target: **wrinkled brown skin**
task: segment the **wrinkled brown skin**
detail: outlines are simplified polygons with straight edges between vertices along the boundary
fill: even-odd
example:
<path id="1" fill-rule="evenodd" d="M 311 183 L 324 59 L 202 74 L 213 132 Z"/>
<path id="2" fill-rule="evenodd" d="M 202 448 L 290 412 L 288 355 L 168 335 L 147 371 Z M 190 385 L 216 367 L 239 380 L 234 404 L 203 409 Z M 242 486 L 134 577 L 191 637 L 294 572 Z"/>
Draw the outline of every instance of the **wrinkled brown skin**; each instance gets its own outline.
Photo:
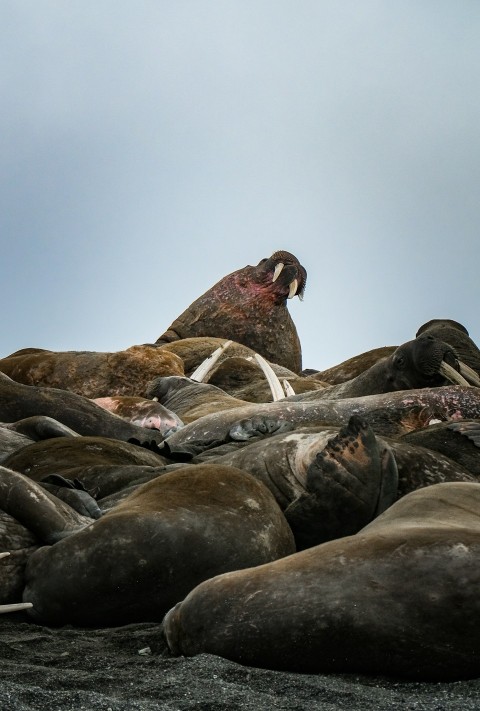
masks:
<path id="1" fill-rule="evenodd" d="M 7 422 L 13 422 L 37 415 L 47 416 L 57 420 L 81 435 L 103 436 L 126 441 L 133 439 L 137 440 L 140 444 L 159 443 L 163 441 L 163 437 L 160 432 L 136 426 L 126 422 L 119 417 L 103 409 L 81 395 L 60 389 L 19 384 L 0 372 L 0 421 Z"/>
<path id="2" fill-rule="evenodd" d="M 278 506 L 269 491 L 248 474 L 232 467 L 198 465 L 166 474 L 142 486 L 121 503 L 87 528 L 33 554 L 27 563 L 24 599 L 34 604 L 28 612 L 37 621 L 51 625 L 112 626 L 137 621 L 161 620 L 166 611 L 200 582 L 220 572 L 259 565 L 289 554 L 295 550 L 292 534 Z"/>
<path id="3" fill-rule="evenodd" d="M 184 375 L 183 362 L 178 356 L 150 345 L 131 346 L 123 351 L 110 353 L 92 352 L 55 352 L 38 349 L 24 349 L 0 360 L 0 370 L 17 382 L 25 384 L 64 389 L 91 398 L 104 397 L 115 395 L 143 396 L 148 382 L 159 375 Z"/>
<path id="4" fill-rule="evenodd" d="M 460 361 L 469 366 L 480 375 L 480 351 L 475 343 L 469 336 L 467 329 L 461 324 L 453 320 L 447 319 L 434 319 L 420 326 L 416 335 L 418 337 L 425 334 L 431 335 L 451 345 L 455 351 Z"/>
<path id="5" fill-rule="evenodd" d="M 201 336 L 210 336 L 234 340 L 247 346 L 268 360 L 286 367 L 296 373 L 301 371 L 301 347 L 297 332 L 286 305 L 290 283 L 296 278 L 298 282 L 297 294 L 303 294 L 306 281 L 306 271 L 292 254 L 281 251 L 275 253 L 268 259 L 261 260 L 257 266 L 247 266 L 226 276 L 189 306 L 156 341 L 159 345 L 182 339 Z M 276 281 L 271 281 L 278 262 L 283 262 L 285 267 Z"/>
<path id="6" fill-rule="evenodd" d="M 202 583 L 165 616 L 163 628 L 170 649 L 175 655 L 215 654 L 251 666 L 310 673 L 361 673 L 410 678 L 427 681 L 446 681 L 480 676 L 480 602 L 478 592 L 480 584 L 480 484 L 438 484 L 419 490 L 400 500 L 356 535 L 335 540 L 257 568 L 225 574 Z"/>

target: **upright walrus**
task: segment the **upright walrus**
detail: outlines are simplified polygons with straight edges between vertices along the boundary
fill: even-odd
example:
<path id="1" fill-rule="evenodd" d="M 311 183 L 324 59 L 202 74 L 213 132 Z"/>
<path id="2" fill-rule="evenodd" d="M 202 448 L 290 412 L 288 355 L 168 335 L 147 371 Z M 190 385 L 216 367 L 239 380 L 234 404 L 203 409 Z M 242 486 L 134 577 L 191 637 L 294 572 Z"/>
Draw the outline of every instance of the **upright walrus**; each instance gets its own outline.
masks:
<path id="1" fill-rule="evenodd" d="M 247 346 L 270 361 L 283 366 L 297 373 L 301 371 L 301 347 L 297 332 L 286 306 L 287 299 L 297 296 L 302 299 L 306 284 L 307 272 L 294 255 L 285 251 L 277 251 L 269 259 L 263 259 L 255 266 L 247 266 L 226 276 L 189 306 L 155 342 L 160 345 L 191 337 L 208 336 L 230 339 Z"/>

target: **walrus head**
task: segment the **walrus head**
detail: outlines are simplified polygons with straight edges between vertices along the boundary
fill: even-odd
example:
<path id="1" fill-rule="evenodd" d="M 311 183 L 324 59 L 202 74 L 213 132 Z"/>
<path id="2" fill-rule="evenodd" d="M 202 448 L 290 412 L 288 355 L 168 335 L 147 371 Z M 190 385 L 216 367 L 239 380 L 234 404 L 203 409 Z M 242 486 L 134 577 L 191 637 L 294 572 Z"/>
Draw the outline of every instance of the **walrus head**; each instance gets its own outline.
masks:
<path id="1" fill-rule="evenodd" d="M 265 274 L 267 283 L 271 279 L 270 286 L 273 282 L 279 287 L 278 292 L 284 297 L 286 292 L 286 298 L 292 298 L 297 295 L 302 301 L 306 285 L 307 274 L 305 269 L 294 255 L 286 251 L 276 251 L 271 257 L 262 259 L 257 266 L 262 268 L 263 273 Z"/>

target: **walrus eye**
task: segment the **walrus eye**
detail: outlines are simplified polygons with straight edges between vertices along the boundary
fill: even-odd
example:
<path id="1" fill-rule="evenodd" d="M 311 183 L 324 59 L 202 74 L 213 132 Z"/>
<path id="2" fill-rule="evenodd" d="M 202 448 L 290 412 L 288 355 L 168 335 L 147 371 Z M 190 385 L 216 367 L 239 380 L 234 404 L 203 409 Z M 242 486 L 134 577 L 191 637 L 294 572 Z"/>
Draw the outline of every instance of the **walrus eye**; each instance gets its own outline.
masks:
<path id="1" fill-rule="evenodd" d="M 405 366 L 405 357 L 402 355 L 396 355 L 394 361 L 395 367 L 399 369 L 403 369 Z"/>

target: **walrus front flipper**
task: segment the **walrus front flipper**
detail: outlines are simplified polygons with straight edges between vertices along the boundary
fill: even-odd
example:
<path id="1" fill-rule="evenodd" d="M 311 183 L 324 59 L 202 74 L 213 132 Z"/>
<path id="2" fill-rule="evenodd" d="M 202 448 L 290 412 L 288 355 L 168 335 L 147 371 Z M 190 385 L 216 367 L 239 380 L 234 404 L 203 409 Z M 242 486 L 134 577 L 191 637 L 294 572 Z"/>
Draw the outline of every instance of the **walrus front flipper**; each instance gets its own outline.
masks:
<path id="1" fill-rule="evenodd" d="M 78 479 L 74 479 L 73 482 L 57 474 L 53 474 L 42 479 L 39 483 L 48 491 L 58 498 L 66 503 L 82 515 L 96 520 L 102 516 L 102 512 L 93 496 Z M 96 490 L 98 493 L 98 486 Z"/>
<path id="2" fill-rule="evenodd" d="M 34 441 L 38 441 L 58 437 L 79 437 L 78 433 L 55 419 L 51 417 L 41 415 L 37 415 L 22 419 L 4 426 L 12 430 L 25 435 Z"/>
<path id="3" fill-rule="evenodd" d="M 294 501 L 284 512 L 294 534 L 298 550 L 304 549 L 326 541 L 356 533 L 376 516 L 379 510 L 383 510 L 395 500 L 396 492 L 397 472 L 393 456 L 385 453 L 385 448 L 381 447 L 373 431 L 366 422 L 357 416 L 352 416 L 349 421 L 315 458 L 307 472 L 307 492 Z"/>
<path id="4" fill-rule="evenodd" d="M 0 508 L 24 525 L 43 543 L 52 544 L 78 530 L 92 521 L 81 515 L 45 490 L 35 482 L 20 474 L 2 466 L 0 470 Z"/>

